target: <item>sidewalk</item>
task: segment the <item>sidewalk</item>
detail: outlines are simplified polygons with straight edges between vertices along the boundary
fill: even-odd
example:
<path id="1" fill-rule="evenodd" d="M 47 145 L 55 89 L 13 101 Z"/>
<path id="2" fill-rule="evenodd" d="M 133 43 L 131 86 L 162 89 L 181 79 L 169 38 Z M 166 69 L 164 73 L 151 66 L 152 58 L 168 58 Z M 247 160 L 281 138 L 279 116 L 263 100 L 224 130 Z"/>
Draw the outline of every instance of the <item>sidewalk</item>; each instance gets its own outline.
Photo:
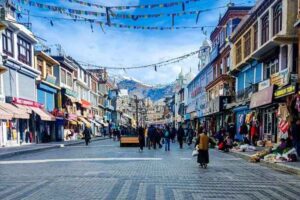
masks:
<path id="1" fill-rule="evenodd" d="M 61 146 L 62 145 L 67 146 L 71 146 L 76 145 L 83 144 L 86 142 L 83 140 L 77 140 L 75 141 L 70 141 L 54 142 L 37 144 L 33 144 L 20 146 L 12 147 L 4 147 L 0 148 L 0 159 L 2 159 L 10 157 L 17 155 L 30 153 L 47 150 L 49 149 L 60 148 Z M 109 137 L 96 137 L 91 140 L 92 141 L 97 141 L 102 140 L 109 139 Z"/>
<path id="2" fill-rule="evenodd" d="M 267 162 L 262 159 L 261 158 L 260 162 L 256 163 L 257 164 L 271 168 L 275 170 L 277 170 L 289 173 L 295 174 L 299 176 L 300 176 L 300 160 L 297 161 L 299 162 L 289 162 L 275 163 Z M 236 152 L 230 151 L 231 156 L 232 155 L 243 159 L 249 161 L 252 155 L 256 154 L 259 151 L 263 150 L 264 148 L 260 147 L 262 148 L 258 148 L 257 151 L 240 152 Z"/>

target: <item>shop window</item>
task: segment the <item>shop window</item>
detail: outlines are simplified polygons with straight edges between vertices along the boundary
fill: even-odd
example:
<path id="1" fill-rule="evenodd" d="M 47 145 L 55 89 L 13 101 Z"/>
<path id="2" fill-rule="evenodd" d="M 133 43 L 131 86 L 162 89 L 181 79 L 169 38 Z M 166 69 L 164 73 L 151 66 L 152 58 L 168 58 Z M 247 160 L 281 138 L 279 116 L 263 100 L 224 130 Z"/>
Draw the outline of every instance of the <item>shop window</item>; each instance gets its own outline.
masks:
<path id="1" fill-rule="evenodd" d="M 241 39 L 236 45 L 236 64 L 239 64 L 242 60 L 242 50 Z"/>
<path id="2" fill-rule="evenodd" d="M 13 32 L 8 29 L 7 29 L 3 32 L 2 36 L 3 50 L 3 52 L 6 54 L 12 57 L 13 57 Z"/>
<path id="3" fill-rule="evenodd" d="M 253 46 L 253 50 L 256 50 L 258 47 L 258 23 L 256 23 L 253 27 L 253 39 L 254 43 Z"/>
<path id="4" fill-rule="evenodd" d="M 31 65 L 31 44 L 24 39 L 20 37 L 18 37 L 18 60 L 28 65 Z"/>
<path id="5" fill-rule="evenodd" d="M 274 59 L 270 61 L 265 63 L 264 66 L 265 66 L 264 69 L 264 79 L 269 79 L 271 76 L 272 75 L 278 72 L 279 72 L 279 61 L 277 57 L 276 59 Z"/>
<path id="6" fill-rule="evenodd" d="M 262 17 L 261 21 L 262 25 L 261 36 L 261 43 L 262 45 L 268 41 L 269 39 L 269 13 L 268 13 Z"/>
<path id="7" fill-rule="evenodd" d="M 275 35 L 281 31 L 282 29 L 282 2 L 280 2 L 276 4 L 273 9 L 273 35 Z"/>
<path id="8" fill-rule="evenodd" d="M 251 30 L 250 30 L 245 34 L 244 39 L 244 56 L 245 58 L 249 56 L 251 52 Z"/>

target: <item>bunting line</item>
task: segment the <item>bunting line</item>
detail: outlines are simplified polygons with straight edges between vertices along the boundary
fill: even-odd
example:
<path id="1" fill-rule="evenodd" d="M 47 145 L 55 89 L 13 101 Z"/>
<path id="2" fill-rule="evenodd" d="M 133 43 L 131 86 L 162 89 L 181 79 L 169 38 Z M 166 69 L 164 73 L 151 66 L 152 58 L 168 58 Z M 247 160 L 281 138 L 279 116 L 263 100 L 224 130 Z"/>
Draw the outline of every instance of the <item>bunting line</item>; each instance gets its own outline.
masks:
<path id="1" fill-rule="evenodd" d="M 181 6 L 185 4 L 188 4 L 196 2 L 200 2 L 202 0 L 188 0 L 184 1 L 174 2 L 155 4 L 138 5 L 120 6 L 110 6 L 109 8 L 115 9 L 118 10 L 126 10 L 134 8 L 135 9 L 144 9 L 163 8 L 168 8 L 176 6 Z M 101 4 L 92 3 L 80 0 L 62 0 L 72 3 L 76 3 L 85 6 L 98 8 L 104 9 L 108 7 L 109 6 L 99 5 Z"/>

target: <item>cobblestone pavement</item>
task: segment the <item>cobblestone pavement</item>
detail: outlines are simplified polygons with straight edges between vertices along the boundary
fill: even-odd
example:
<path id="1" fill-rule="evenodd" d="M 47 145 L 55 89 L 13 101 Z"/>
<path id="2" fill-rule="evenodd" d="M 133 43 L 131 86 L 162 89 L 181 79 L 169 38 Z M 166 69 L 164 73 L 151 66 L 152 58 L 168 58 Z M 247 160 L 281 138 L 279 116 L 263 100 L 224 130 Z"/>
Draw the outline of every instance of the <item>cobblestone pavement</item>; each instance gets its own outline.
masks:
<path id="1" fill-rule="evenodd" d="M 240 200 L 255 199 L 267 199 L 274 200 L 279 199 L 298 200 L 300 196 L 300 178 L 296 176 L 282 173 L 254 164 L 248 163 L 241 159 L 214 150 L 210 150 L 210 163 L 208 169 L 200 169 L 196 163 L 195 158 L 191 158 L 191 148 L 186 147 L 182 150 L 178 149 L 177 145 L 171 145 L 171 152 L 160 150 L 146 150 L 142 153 L 138 152 L 137 148 L 120 148 L 117 143 L 107 140 L 94 142 L 88 147 L 81 145 L 67 147 L 11 157 L 0 161 L 0 199 L 103 199 L 111 200 L 116 199 L 192 199 L 236 199 Z M 13 165 L 11 161 L 21 162 Z M 44 163 L 35 163 L 42 159 Z M 23 163 L 24 159 L 28 163 Z"/>

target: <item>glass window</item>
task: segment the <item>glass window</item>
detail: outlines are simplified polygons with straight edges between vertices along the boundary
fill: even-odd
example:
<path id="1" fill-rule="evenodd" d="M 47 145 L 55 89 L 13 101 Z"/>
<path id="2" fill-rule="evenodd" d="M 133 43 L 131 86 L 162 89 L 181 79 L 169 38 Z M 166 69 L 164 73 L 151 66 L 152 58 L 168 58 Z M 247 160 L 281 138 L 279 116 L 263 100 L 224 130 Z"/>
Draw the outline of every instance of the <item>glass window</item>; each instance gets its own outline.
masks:
<path id="1" fill-rule="evenodd" d="M 61 82 L 65 84 L 66 84 L 66 71 L 63 69 L 61 69 Z"/>
<path id="2" fill-rule="evenodd" d="M 273 35 L 275 35 L 281 31 L 282 29 L 282 2 L 280 2 L 276 4 L 273 9 Z"/>
<path id="3" fill-rule="evenodd" d="M 249 56 L 251 52 L 251 30 L 250 30 L 245 34 L 244 39 L 244 56 L 245 58 Z"/>
<path id="4" fill-rule="evenodd" d="M 13 35 L 12 31 L 11 31 L 7 29 L 3 32 L 2 36 L 3 48 L 3 52 L 8 55 L 13 56 Z"/>
<path id="5" fill-rule="evenodd" d="M 242 50 L 241 39 L 236 45 L 236 64 L 239 64 L 242 60 Z"/>
<path id="6" fill-rule="evenodd" d="M 20 37 L 18 37 L 18 57 L 19 61 L 20 61 L 28 65 L 31 65 L 31 44 L 22 38 Z"/>
<path id="7" fill-rule="evenodd" d="M 53 69 L 52 65 L 48 64 L 47 65 L 47 75 L 53 75 Z"/>
<path id="8" fill-rule="evenodd" d="M 37 70 L 41 72 L 43 75 L 42 71 L 43 73 L 43 61 L 42 60 L 38 58 L 37 61 Z"/>
<path id="9" fill-rule="evenodd" d="M 270 61 L 265 63 L 265 68 L 264 72 L 265 70 L 264 77 L 265 79 L 269 79 L 271 76 L 272 75 L 278 72 L 279 72 L 279 60 L 280 59 L 276 58 Z"/>
<path id="10" fill-rule="evenodd" d="M 72 87 L 72 77 L 71 73 L 67 73 L 67 85 L 71 87 Z"/>
<path id="11" fill-rule="evenodd" d="M 256 23 L 253 28 L 253 36 L 254 40 L 253 38 L 254 42 L 253 49 L 256 50 L 258 46 L 258 24 Z"/>
<path id="12" fill-rule="evenodd" d="M 261 20 L 262 24 L 261 37 L 261 41 L 262 39 L 261 44 L 262 44 L 266 43 L 269 39 L 269 13 L 268 13 L 264 16 L 263 16 Z"/>

